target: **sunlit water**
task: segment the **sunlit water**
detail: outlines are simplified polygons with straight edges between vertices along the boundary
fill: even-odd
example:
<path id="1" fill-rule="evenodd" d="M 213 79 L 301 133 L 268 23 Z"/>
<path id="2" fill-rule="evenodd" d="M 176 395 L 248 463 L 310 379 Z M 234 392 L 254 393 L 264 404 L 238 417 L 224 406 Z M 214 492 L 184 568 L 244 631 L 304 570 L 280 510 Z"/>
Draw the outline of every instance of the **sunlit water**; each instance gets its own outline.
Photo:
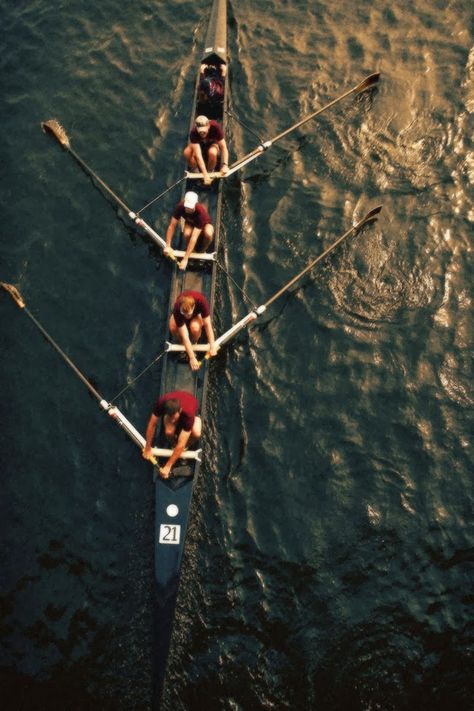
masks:
<path id="1" fill-rule="evenodd" d="M 223 262 L 250 301 L 220 272 L 217 331 L 265 300 L 374 205 L 384 204 L 379 222 L 343 246 L 212 363 L 204 465 L 194 499 L 163 709 L 382 709 L 469 709 L 472 692 L 472 343 L 472 227 L 474 220 L 474 21 L 470 2 L 280 2 L 239 0 L 228 8 L 233 111 L 265 140 L 375 71 L 383 73 L 378 91 L 346 101 L 282 142 L 225 186 Z M 2 241 L 0 279 L 17 284 L 32 312 L 109 400 L 162 349 L 170 274 L 159 253 L 124 220 L 65 152 L 40 130 L 40 121 L 54 117 L 63 122 L 75 150 L 136 210 L 179 177 L 194 78 L 207 20 L 207 3 L 175 2 L 11 3 L 3 2 Z M 100 410 L 79 382 L 5 294 L 0 298 L 2 362 L 2 651 L 0 661 L 3 709 L 150 709 L 151 699 L 153 539 L 153 485 L 138 451 Z M 143 431 L 160 384 L 156 367 L 119 401 L 127 416 Z M 257 139 L 232 120 L 229 138 L 234 158 L 252 148 Z M 162 233 L 179 194 L 170 193 L 147 213 Z"/>

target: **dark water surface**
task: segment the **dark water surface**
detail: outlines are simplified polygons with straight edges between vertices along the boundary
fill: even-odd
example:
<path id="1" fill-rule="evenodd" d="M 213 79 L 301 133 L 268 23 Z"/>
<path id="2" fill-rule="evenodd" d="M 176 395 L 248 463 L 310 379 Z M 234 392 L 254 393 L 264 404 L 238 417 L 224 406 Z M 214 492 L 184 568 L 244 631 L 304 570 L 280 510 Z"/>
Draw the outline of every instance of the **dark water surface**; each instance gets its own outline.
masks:
<path id="1" fill-rule="evenodd" d="M 243 0 L 229 3 L 233 110 L 266 139 L 378 69 L 383 74 L 378 93 L 349 100 L 283 142 L 226 185 L 223 261 L 254 302 L 261 303 L 377 202 L 385 206 L 378 224 L 347 243 L 290 296 L 281 298 L 256 328 L 241 336 L 212 364 L 204 466 L 196 489 L 163 708 L 168 709 L 294 709 L 341 710 L 469 709 L 473 690 L 472 365 L 472 231 L 474 220 L 474 24 L 472 2 L 412 2 Z M 63 123 L 77 152 L 136 210 L 179 177 L 196 66 L 203 43 L 208 3 L 182 0 L 156 2 L 2 2 L 2 230 L 0 280 L 16 283 L 34 314 L 109 400 L 162 349 L 170 274 L 158 251 L 133 229 L 60 147 L 40 131 L 40 121 L 54 117 Z M 2 370 L 1 379 L 1 707 L 10 710 L 150 709 L 151 699 L 153 539 L 153 484 L 138 451 L 105 415 L 5 293 L 0 296 Z M 124 413 L 143 432 L 160 382 L 156 367 L 119 401 Z M 218 287 L 217 331 L 248 310 L 238 289 L 221 274 Z M 229 137 L 233 158 L 255 146 L 253 136 L 232 121 Z M 179 193 L 171 193 L 147 213 L 162 233 Z"/>

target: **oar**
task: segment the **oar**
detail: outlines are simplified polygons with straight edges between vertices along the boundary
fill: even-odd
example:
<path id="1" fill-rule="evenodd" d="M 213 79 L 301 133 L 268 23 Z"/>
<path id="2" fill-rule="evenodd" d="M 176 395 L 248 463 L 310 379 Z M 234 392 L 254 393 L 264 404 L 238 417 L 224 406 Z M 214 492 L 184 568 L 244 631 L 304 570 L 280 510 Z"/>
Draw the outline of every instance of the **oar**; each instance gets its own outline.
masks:
<path id="1" fill-rule="evenodd" d="M 93 396 L 98 400 L 101 407 L 104 410 L 113 418 L 132 440 L 142 451 L 145 445 L 145 439 L 128 420 L 118 408 L 105 400 L 78 368 L 54 340 L 29 310 L 26 306 L 24 300 L 16 287 L 8 283 L 0 282 L 0 286 L 11 296 L 17 305 L 26 314 L 39 330 L 46 340 L 63 359 L 79 378 Z M 153 448 L 153 456 L 150 460 L 154 466 L 158 466 L 156 456 L 169 457 L 173 450 L 167 449 Z M 192 450 L 184 452 L 181 456 L 182 459 L 199 459 L 201 450 Z"/>
<path id="2" fill-rule="evenodd" d="M 237 170 L 239 170 L 250 162 L 254 160 L 263 152 L 295 130 L 352 94 L 357 94 L 366 90 L 377 83 L 381 74 L 377 72 L 368 76 L 356 86 L 349 90 L 330 102 L 322 108 L 318 109 L 300 120 L 273 138 L 262 143 L 251 152 L 234 163 L 229 170 L 227 174 L 228 176 Z"/>
<path id="3" fill-rule="evenodd" d="M 11 296 L 19 308 L 23 309 L 23 311 L 32 321 L 52 347 L 53 347 L 72 369 L 88 389 L 91 394 L 100 402 L 104 399 L 102 397 L 66 354 L 48 333 L 26 306 L 22 296 L 15 286 L 0 281 L 0 284 Z"/>
<path id="4" fill-rule="evenodd" d="M 226 332 L 215 340 L 216 347 L 220 347 L 234 337 L 238 332 L 258 318 L 269 306 L 307 273 L 314 268 L 316 264 L 326 257 L 330 253 L 344 240 L 349 236 L 356 233 L 363 227 L 376 221 L 383 206 L 379 205 L 371 210 L 358 222 L 348 230 L 317 257 L 307 266 L 282 287 L 262 305 L 259 306 L 248 313 L 245 317 L 235 324 Z M 207 353 L 205 357 L 207 360 L 210 356 Z"/>
<path id="5" fill-rule="evenodd" d="M 65 130 L 57 120 L 52 119 L 41 123 L 43 130 L 53 135 L 62 147 L 70 153 L 87 174 L 93 177 L 136 224 L 142 227 L 159 245 L 164 250 L 167 246 L 165 240 L 157 233 L 136 213 L 129 208 L 124 202 L 87 164 L 72 148 L 68 137 Z M 176 257 L 172 251 L 165 254 L 174 261 L 177 261 Z"/>
<path id="6" fill-rule="evenodd" d="M 274 137 L 266 141 L 262 142 L 252 151 L 236 161 L 231 165 L 228 171 L 223 177 L 221 173 L 211 173 L 210 178 L 226 178 L 242 168 L 254 160 L 273 145 L 298 128 L 330 108 L 352 94 L 358 94 L 375 85 L 379 79 L 381 73 L 377 72 L 368 76 L 356 86 L 348 90 L 338 97 L 330 102 L 322 108 L 318 109 L 300 120 Z M 198 173 L 187 173 L 188 179 L 198 179 L 203 177 Z"/>

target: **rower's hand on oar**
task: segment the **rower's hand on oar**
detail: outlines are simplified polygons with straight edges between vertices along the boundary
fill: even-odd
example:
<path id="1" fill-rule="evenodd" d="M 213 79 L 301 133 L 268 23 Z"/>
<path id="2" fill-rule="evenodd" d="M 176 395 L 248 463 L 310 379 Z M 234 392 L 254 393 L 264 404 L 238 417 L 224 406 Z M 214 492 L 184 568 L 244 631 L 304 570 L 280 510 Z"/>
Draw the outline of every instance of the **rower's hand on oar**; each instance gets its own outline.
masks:
<path id="1" fill-rule="evenodd" d="M 188 258 L 184 258 L 179 262 L 178 266 L 180 270 L 185 271 L 187 267 L 188 262 Z"/>
<path id="2" fill-rule="evenodd" d="M 142 451 L 142 456 L 145 460 L 150 461 L 156 467 L 158 463 L 152 452 L 152 451 L 151 447 L 145 447 Z"/>
<path id="3" fill-rule="evenodd" d="M 203 176 L 203 183 L 205 186 L 209 186 L 211 185 L 213 181 L 211 177 L 208 174 L 207 176 Z"/>
<path id="4" fill-rule="evenodd" d="M 215 346 L 211 348 L 210 348 L 208 352 L 205 355 L 203 360 L 199 362 L 199 367 L 201 367 L 206 360 L 208 360 L 212 357 L 218 356 L 217 355 L 219 348 Z"/>
<path id="5" fill-rule="evenodd" d="M 171 467 L 170 467 L 166 465 L 164 467 L 160 467 L 159 471 L 160 475 L 163 479 L 168 479 L 170 475 L 170 473 Z"/>
<path id="6" fill-rule="evenodd" d="M 225 177 L 228 173 L 229 172 L 229 168 L 227 164 L 222 164 L 220 171 L 221 175 Z"/>
<path id="7" fill-rule="evenodd" d="M 200 365 L 200 363 L 194 355 L 189 361 L 189 364 L 192 370 L 192 371 L 196 371 L 199 369 Z"/>
<path id="8" fill-rule="evenodd" d="M 174 261 L 176 261 L 176 257 L 175 257 L 173 249 L 171 247 L 167 246 L 168 247 L 163 248 L 163 254 L 168 258 Z"/>

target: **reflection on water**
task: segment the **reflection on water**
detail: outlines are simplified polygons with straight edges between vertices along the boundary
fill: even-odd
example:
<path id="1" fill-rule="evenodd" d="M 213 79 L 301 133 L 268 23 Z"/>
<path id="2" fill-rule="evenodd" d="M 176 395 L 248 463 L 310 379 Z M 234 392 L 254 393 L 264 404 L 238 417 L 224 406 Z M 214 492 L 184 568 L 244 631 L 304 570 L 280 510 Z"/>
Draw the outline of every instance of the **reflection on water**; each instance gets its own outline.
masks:
<path id="1" fill-rule="evenodd" d="M 233 112 L 266 140 L 375 71 L 383 72 L 379 89 L 343 103 L 281 142 L 226 185 L 224 263 L 253 303 L 262 303 L 376 203 L 384 206 L 379 222 L 346 242 L 225 350 L 213 365 L 205 440 L 206 463 L 195 497 L 163 709 L 227 709 L 468 709 L 470 700 L 469 643 L 471 532 L 472 280 L 474 48 L 471 6 L 468 2 L 416 4 L 409 7 L 363 1 L 319 4 L 240 0 L 230 6 Z M 3 4 L 5 83 L 2 278 L 19 286 L 29 307 L 105 396 L 112 397 L 162 349 L 170 271 L 144 237 L 136 234 L 70 158 L 40 132 L 39 121 L 54 117 L 64 123 L 76 151 L 136 210 L 177 179 L 206 14 L 190 2 L 134 7 L 108 0 L 93 8 L 74 1 L 58 11 L 37 0 L 27 6 Z M 149 708 L 151 702 L 153 487 L 140 458 L 7 299 L 2 298 L 2 364 L 3 579 L 1 588 L 2 650 L 0 661 L 6 709 Z M 143 431 L 159 385 L 159 368 L 140 380 L 121 403 L 129 418 Z M 220 272 L 218 331 L 249 310 L 239 290 Z M 229 139 L 235 157 L 251 149 L 257 139 L 231 119 Z M 171 192 L 149 210 L 148 217 L 162 232 L 177 196 Z"/>

